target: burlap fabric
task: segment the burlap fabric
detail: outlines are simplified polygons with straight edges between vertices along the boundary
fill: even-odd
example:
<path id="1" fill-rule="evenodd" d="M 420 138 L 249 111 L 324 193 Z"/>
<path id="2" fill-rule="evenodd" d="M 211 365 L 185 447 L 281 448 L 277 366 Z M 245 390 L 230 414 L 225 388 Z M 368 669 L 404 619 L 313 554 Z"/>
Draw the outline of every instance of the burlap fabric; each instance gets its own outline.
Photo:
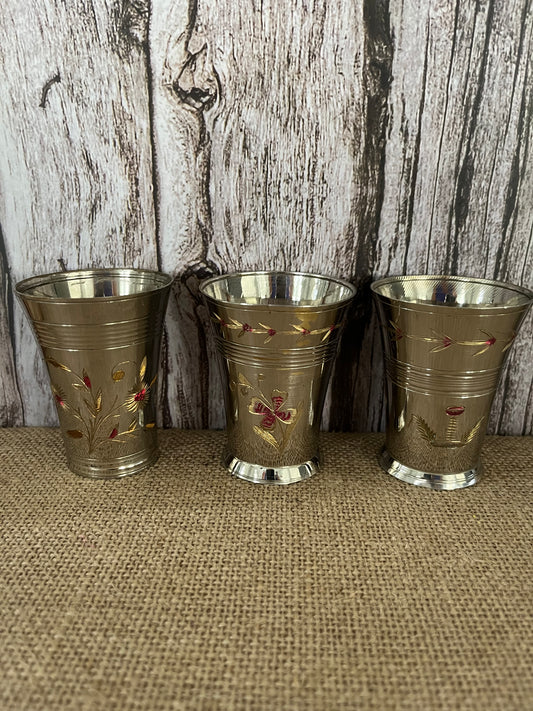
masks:
<path id="1" fill-rule="evenodd" d="M 323 435 L 324 469 L 310 481 L 281 488 L 254 485 L 230 478 L 219 464 L 223 433 L 168 431 L 160 433 L 162 455 L 157 466 L 137 476 L 113 482 L 83 480 L 66 469 L 59 431 L 42 429 L 0 430 L 2 511 L 0 572 L 1 710 L 221 710 L 482 709 L 533 709 L 531 494 L 530 484 L 533 438 L 488 438 L 484 447 L 485 479 L 470 489 L 448 493 L 420 490 L 381 473 L 375 461 L 381 435 Z"/>

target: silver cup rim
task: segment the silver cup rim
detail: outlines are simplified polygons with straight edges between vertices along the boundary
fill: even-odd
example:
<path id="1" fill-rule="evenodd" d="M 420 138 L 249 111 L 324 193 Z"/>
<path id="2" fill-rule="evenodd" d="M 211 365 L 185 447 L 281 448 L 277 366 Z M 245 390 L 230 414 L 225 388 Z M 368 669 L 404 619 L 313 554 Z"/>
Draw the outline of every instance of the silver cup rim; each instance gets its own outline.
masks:
<path id="1" fill-rule="evenodd" d="M 523 307 L 533 303 L 533 292 L 527 288 L 509 282 L 505 282 L 478 277 L 458 275 L 440 274 L 434 274 L 395 275 L 381 278 L 372 282 L 370 287 L 375 296 L 379 298 L 413 305 L 412 301 L 380 293 L 380 288 L 386 285 L 399 282 L 441 280 L 445 280 L 460 283 L 472 283 L 500 288 L 517 293 L 526 298 L 524 302 L 519 304 L 515 303 L 503 304 L 490 304 L 472 305 L 467 308 L 496 310 L 509 310 Z M 420 307 L 429 307 L 433 308 L 436 304 L 416 304 Z"/>
<path id="2" fill-rule="evenodd" d="M 84 269 L 61 271 L 35 275 L 17 282 L 15 286 L 15 292 L 20 298 L 37 302 L 63 304 L 81 303 L 110 302 L 135 299 L 142 295 L 152 294 L 167 289 L 172 283 L 173 277 L 167 273 L 148 269 L 124 267 L 110 267 L 106 268 Z M 32 293 L 31 290 L 40 286 L 83 278 L 93 277 L 97 278 L 104 276 L 116 277 L 121 276 L 126 277 L 130 276 L 145 277 L 154 281 L 150 287 L 137 293 L 131 294 L 91 297 L 78 297 L 52 296 L 41 293 Z"/>
<path id="3" fill-rule="evenodd" d="M 319 279 L 346 287 L 350 291 L 349 295 L 343 298 L 326 305 L 319 305 L 307 304 L 297 305 L 297 309 L 311 310 L 315 310 L 320 307 L 337 307 L 351 301 L 357 293 L 356 287 L 348 281 L 340 278 L 327 275 L 308 272 L 280 270 L 248 270 L 246 271 L 230 272 L 209 277 L 202 281 L 199 286 L 200 292 L 204 298 L 214 303 L 221 304 L 228 306 L 246 306 L 253 309 L 258 308 L 264 308 L 264 305 L 248 304 L 244 304 L 218 299 L 206 293 L 206 288 L 211 284 L 224 279 L 251 276 L 272 276 L 276 275 L 285 276 L 295 276 Z M 270 304 L 268 308 L 291 311 L 295 308 L 295 304 Z"/>

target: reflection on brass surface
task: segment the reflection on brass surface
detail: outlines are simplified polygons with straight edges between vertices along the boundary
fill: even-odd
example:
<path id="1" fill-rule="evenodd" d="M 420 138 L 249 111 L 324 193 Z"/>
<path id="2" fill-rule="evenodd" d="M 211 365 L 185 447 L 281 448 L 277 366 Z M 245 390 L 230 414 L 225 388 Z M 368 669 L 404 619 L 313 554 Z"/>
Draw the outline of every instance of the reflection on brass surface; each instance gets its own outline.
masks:
<path id="1" fill-rule="evenodd" d="M 316 275 L 280 272 L 251 272 L 214 277 L 201 284 L 201 292 L 208 307 L 226 381 L 227 449 L 224 460 L 231 473 L 250 481 L 266 483 L 290 483 L 312 476 L 318 464 L 318 434 L 324 399 L 347 308 L 355 293 L 354 287 L 349 283 Z"/>
<path id="2" fill-rule="evenodd" d="M 388 417 L 385 452 L 381 459 L 384 468 L 398 478 L 426 487 L 442 489 L 460 488 L 475 483 L 480 467 L 480 453 L 494 395 L 505 358 L 533 298 L 533 293 L 518 286 L 480 279 L 441 275 L 433 276 L 387 277 L 372 284 L 383 334 L 388 391 Z"/>
<path id="3" fill-rule="evenodd" d="M 17 284 L 16 290 L 28 313 L 48 367 L 52 392 L 57 409 L 69 466 L 76 473 L 95 478 L 115 478 L 140 471 L 154 461 L 157 455 L 156 428 L 156 385 L 162 327 L 171 281 L 168 275 L 145 270 L 110 269 L 106 270 L 84 270 L 33 277 Z"/>

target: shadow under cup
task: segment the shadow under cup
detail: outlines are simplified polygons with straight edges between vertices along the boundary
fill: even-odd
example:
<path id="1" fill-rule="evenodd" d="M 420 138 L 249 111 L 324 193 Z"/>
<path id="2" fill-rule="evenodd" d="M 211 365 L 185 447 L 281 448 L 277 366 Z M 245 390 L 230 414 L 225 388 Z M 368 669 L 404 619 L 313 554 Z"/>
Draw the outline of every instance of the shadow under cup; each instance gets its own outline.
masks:
<path id="1" fill-rule="evenodd" d="M 155 271 L 117 268 L 63 272 L 33 277 L 17 283 L 16 292 L 28 314 L 48 368 L 52 392 L 57 409 L 69 468 L 75 473 L 94 478 L 115 478 L 138 472 L 153 463 L 157 457 L 156 402 L 159 354 L 163 322 L 172 280 L 170 276 Z"/>
<path id="2" fill-rule="evenodd" d="M 380 464 L 388 473 L 407 482 L 434 489 L 457 489 L 474 484 L 481 470 L 480 454 L 493 400 L 504 362 L 522 321 L 533 299 L 533 293 L 518 286 L 482 279 L 441 275 L 430 275 L 390 277 L 374 282 L 371 287 L 376 301 L 383 335 L 388 391 L 388 416 L 385 447 L 381 455 Z"/>
<path id="3" fill-rule="evenodd" d="M 317 470 L 319 429 L 324 399 L 333 363 L 339 344 L 339 337 L 349 304 L 355 293 L 355 288 L 347 282 L 317 275 L 281 272 L 251 272 L 219 276 L 207 280 L 199 287 L 209 310 L 224 376 L 227 382 L 226 393 L 227 443 L 224 462 L 231 473 L 246 480 L 259 483 L 288 484 L 308 478 Z"/>

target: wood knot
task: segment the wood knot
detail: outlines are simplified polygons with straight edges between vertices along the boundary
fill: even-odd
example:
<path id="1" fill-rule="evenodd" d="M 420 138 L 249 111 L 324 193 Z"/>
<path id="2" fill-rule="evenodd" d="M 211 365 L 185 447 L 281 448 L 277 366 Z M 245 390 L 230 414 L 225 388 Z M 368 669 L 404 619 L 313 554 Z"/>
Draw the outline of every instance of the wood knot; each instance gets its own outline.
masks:
<path id="1" fill-rule="evenodd" d="M 220 270 L 215 263 L 210 260 L 203 260 L 190 266 L 184 271 L 180 278 L 182 285 L 186 288 L 197 303 L 201 303 L 201 298 L 199 292 L 199 283 L 206 279 L 220 274 Z"/>
<path id="2" fill-rule="evenodd" d="M 198 110 L 207 110 L 214 104 L 219 93 L 219 81 L 218 76 L 207 56 L 207 45 L 204 45 L 197 53 L 190 53 L 179 75 L 175 81 L 173 87 L 181 101 Z"/>

